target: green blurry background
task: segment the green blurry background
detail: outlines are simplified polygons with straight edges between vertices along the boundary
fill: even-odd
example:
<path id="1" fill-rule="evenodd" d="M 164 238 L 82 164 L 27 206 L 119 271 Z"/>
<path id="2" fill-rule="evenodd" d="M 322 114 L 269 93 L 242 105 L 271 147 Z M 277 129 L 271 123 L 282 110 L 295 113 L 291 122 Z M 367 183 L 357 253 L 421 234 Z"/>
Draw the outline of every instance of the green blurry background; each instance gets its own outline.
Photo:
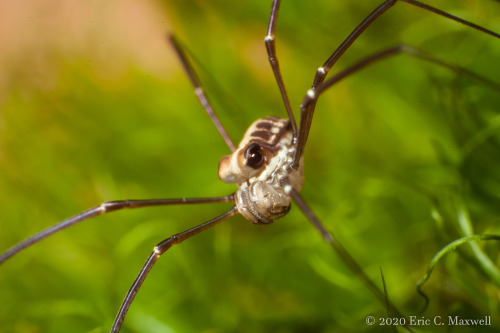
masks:
<path id="1" fill-rule="evenodd" d="M 271 1 L 128 1 L 94 2 L 32 0 L 0 3 L 0 251 L 61 220 L 107 200 L 213 196 L 231 194 L 236 187 L 222 183 L 217 176 L 218 159 L 229 151 L 199 104 L 164 35 L 173 31 L 192 57 L 203 84 L 230 136 L 237 142 L 251 121 L 264 116 L 285 114 L 263 45 Z M 334 232 L 374 281 L 381 285 L 379 269 L 383 269 L 389 296 L 405 315 L 417 315 L 425 303 L 414 288 L 435 253 L 451 241 L 470 233 L 499 233 L 500 199 L 500 91 L 402 54 L 348 78 L 320 98 L 305 155 L 306 181 L 302 194 L 327 227 Z M 173 248 L 157 263 L 132 305 L 122 332 L 330 332 L 391 331 L 390 327 L 366 326 L 366 315 L 385 316 L 386 311 L 307 222 L 295 206 L 288 216 L 268 227 L 254 226 L 238 216 Z M 220 205 L 154 208 L 117 212 L 88 221 L 41 242 L 0 266 L 0 332 L 108 332 L 119 305 L 154 244 L 226 211 L 231 205 Z M 366 55 L 403 41 L 500 83 L 500 41 L 401 2 L 376 22 L 347 52 L 334 69 L 344 68 Z M 277 28 L 277 47 L 285 81 L 296 112 L 317 68 L 364 17 L 380 2 L 368 0 L 336 1 L 283 1 Z M 468 244 L 441 260 L 424 289 L 432 301 L 424 316 L 492 317 L 492 327 L 482 327 L 482 332 L 500 330 L 499 243 L 485 241 L 472 250 Z M 434 5 L 500 33 L 500 4 L 486 1 L 434 1 Z M 468 331 L 461 327 L 419 327 L 424 331 Z M 484 269 L 490 259 L 491 270 Z"/>

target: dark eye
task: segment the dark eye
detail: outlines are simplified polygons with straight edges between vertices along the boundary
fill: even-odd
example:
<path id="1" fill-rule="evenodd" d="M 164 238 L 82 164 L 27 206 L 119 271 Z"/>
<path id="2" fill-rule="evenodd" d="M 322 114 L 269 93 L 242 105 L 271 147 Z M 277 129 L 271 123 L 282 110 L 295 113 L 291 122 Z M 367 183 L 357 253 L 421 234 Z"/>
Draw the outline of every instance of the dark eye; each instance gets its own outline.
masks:
<path id="1" fill-rule="evenodd" d="M 250 167 L 254 169 L 258 169 L 262 166 L 264 161 L 264 157 L 262 153 L 262 150 L 260 145 L 256 143 L 253 143 L 246 149 L 245 154 L 245 158 L 246 164 Z"/>

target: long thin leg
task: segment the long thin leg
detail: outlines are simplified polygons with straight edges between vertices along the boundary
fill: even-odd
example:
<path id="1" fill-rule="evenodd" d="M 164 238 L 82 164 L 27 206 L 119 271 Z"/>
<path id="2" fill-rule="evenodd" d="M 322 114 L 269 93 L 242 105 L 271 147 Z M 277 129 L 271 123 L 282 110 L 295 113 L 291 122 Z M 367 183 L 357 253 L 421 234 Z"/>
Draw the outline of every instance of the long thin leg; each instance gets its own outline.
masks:
<path id="1" fill-rule="evenodd" d="M 319 232 L 325 241 L 329 243 L 355 275 L 359 277 L 368 288 L 382 303 L 387 305 L 394 313 L 395 316 L 399 318 L 405 318 L 401 313 L 390 301 L 386 299 L 386 295 L 373 282 L 364 272 L 360 266 L 342 245 L 333 234 L 328 231 L 319 220 L 301 196 L 292 186 L 288 185 L 286 189 L 285 189 L 307 218 Z M 409 331 L 414 332 L 409 326 L 404 325 Z"/>
<path id="2" fill-rule="evenodd" d="M 200 198 L 161 199 L 135 200 L 108 201 L 87 210 L 75 216 L 69 218 L 46 229 L 17 244 L 0 255 L 0 264 L 21 251 L 33 245 L 55 233 L 65 229 L 78 223 L 96 216 L 99 215 L 123 209 L 131 209 L 154 206 L 180 205 L 187 204 L 221 203 L 226 202 L 234 202 L 234 194 L 222 197 Z"/>
<path id="3" fill-rule="evenodd" d="M 146 262 L 130 288 L 125 297 L 118 312 L 113 325 L 111 329 L 111 333 L 115 333 L 119 332 L 127 312 L 137 293 L 153 266 L 163 253 L 164 253 L 171 247 L 176 244 L 178 244 L 187 239 L 221 222 L 238 213 L 237 207 L 235 205 L 231 210 L 209 221 L 188 230 L 172 236 L 155 245 L 153 252 L 149 256 Z"/>
<path id="4" fill-rule="evenodd" d="M 329 71 L 332 67 L 347 50 L 350 46 L 368 27 L 372 23 L 396 3 L 396 2 L 401 1 L 416 6 L 465 25 L 482 32 L 494 37 L 500 38 L 500 35 L 494 32 L 470 22 L 420 2 L 411 0 L 387 0 L 378 7 L 357 27 L 354 30 L 328 59 L 323 66 L 318 68 L 312 86 L 313 88 L 319 85 L 323 82 Z"/>
<path id="5" fill-rule="evenodd" d="M 368 27 L 368 26 L 397 2 L 397 0 L 387 0 L 378 7 L 370 14 L 365 18 L 361 24 L 357 26 L 328 59 L 322 66 L 318 68 L 311 89 L 315 90 L 317 86 L 323 82 L 331 68 L 350 46 Z M 316 102 L 312 102 L 308 108 L 301 108 L 299 128 L 297 143 L 297 148 L 293 164 L 293 167 L 298 167 L 301 156 L 302 157 L 309 133 L 315 108 Z"/>
<path id="6" fill-rule="evenodd" d="M 310 89 L 304 98 L 301 108 L 306 108 L 315 103 L 320 95 L 320 94 L 344 78 L 376 62 L 383 60 L 400 53 L 405 53 L 425 61 L 436 64 L 462 75 L 466 75 L 482 83 L 495 90 L 500 92 L 500 84 L 487 79 L 459 66 L 454 65 L 432 56 L 426 54 L 410 46 L 403 44 L 381 51 L 369 56 L 344 70 L 317 86 L 315 90 Z M 292 198 L 313 225 L 320 233 L 325 240 L 332 246 L 351 270 L 362 279 L 365 284 L 378 299 L 392 309 L 398 317 L 402 318 L 401 313 L 397 310 L 393 304 L 386 300 L 386 296 L 366 275 L 361 268 L 330 231 L 329 233 L 297 191 L 290 186 L 286 186 L 285 190 Z M 410 327 L 406 326 L 406 328 L 412 331 Z"/>
<path id="7" fill-rule="evenodd" d="M 189 61 L 186 55 L 173 35 L 168 35 L 168 39 L 175 51 L 180 60 L 183 67 L 190 81 L 194 88 L 194 92 L 202 105 L 210 117 L 217 129 L 232 152 L 234 152 L 236 149 L 232 141 L 217 117 L 201 85 L 199 80 L 196 75 L 194 70 Z"/>
<path id="8" fill-rule="evenodd" d="M 433 57 L 410 46 L 402 44 L 376 53 L 367 57 L 330 78 L 314 89 L 316 90 L 310 89 L 305 96 L 301 105 L 301 109 L 306 109 L 311 107 L 311 105 L 315 104 L 320 95 L 329 88 L 343 79 L 352 74 L 376 62 L 381 61 L 398 54 L 404 53 L 417 58 L 440 66 L 448 69 L 460 75 L 465 75 L 487 86 L 492 89 L 500 92 L 500 84 L 483 77 L 462 67 L 448 63 L 438 58 Z"/>
<path id="9" fill-rule="evenodd" d="M 487 34 L 496 38 L 500 38 L 500 34 L 494 32 L 440 10 L 417 1 L 411 0 L 386 0 L 363 20 L 351 33 L 333 53 L 322 66 L 317 69 L 311 89 L 314 91 L 323 83 L 328 73 L 332 67 L 351 45 L 369 26 L 373 22 L 395 4 L 396 2 L 401 1 L 413 5 L 467 26 Z M 294 160 L 293 166 L 298 167 L 299 160 L 302 157 L 307 140 L 315 108 L 316 102 L 315 101 L 309 104 L 308 108 L 301 108 L 297 144 L 297 148 Z"/>
<path id="10" fill-rule="evenodd" d="M 280 3 L 280 0 L 274 0 L 272 6 L 267 32 L 266 36 L 264 40 L 265 43 L 269 61 L 273 71 L 281 93 L 289 118 L 291 122 L 293 137 L 295 140 L 297 137 L 297 127 L 296 122 L 283 79 L 280 71 L 278 58 L 277 57 L 275 45 L 275 32 Z"/>
<path id="11" fill-rule="evenodd" d="M 500 34 L 494 32 L 484 28 L 480 26 L 465 20 L 438 9 L 425 4 L 418 1 L 410 0 L 398 0 L 415 6 L 432 12 L 457 22 L 465 25 L 482 32 L 494 37 L 500 38 Z"/>

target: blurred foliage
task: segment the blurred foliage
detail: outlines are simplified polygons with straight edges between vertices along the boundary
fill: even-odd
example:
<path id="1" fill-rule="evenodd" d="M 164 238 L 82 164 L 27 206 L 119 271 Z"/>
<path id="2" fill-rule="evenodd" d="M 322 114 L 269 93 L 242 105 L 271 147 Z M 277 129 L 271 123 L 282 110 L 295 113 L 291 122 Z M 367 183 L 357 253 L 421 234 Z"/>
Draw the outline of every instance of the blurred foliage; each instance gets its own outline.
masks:
<path id="1" fill-rule="evenodd" d="M 285 114 L 263 45 L 271 1 L 183 1 L 84 3 L 65 1 L 2 2 L 0 106 L 0 239 L 1 251 L 48 226 L 106 200 L 214 196 L 230 194 L 236 189 L 217 180 L 217 163 L 229 151 L 198 103 L 187 80 L 165 38 L 165 31 L 174 32 L 192 57 L 205 88 L 230 136 L 237 142 L 250 122 L 262 116 Z M 379 286 L 381 267 L 389 296 L 405 315 L 418 315 L 424 303 L 415 288 L 435 253 L 456 239 L 474 234 L 499 234 L 500 204 L 500 92 L 464 76 L 401 54 L 347 78 L 320 98 L 305 155 L 306 181 L 302 196 Z M 386 316 L 385 309 L 347 268 L 294 206 L 288 216 L 270 226 L 258 227 L 238 216 L 171 249 L 155 266 L 126 316 L 123 332 L 329 332 L 392 331 L 387 327 L 365 325 L 366 315 Z M 220 205 L 154 208 L 116 212 L 75 226 L 21 253 L 0 267 L 0 332 L 107 332 L 120 303 L 154 244 L 224 212 L 230 205 Z M 376 22 L 355 42 L 333 70 L 341 69 L 378 50 L 403 42 L 500 83 L 500 40 L 400 2 Z M 316 69 L 378 3 L 377 1 L 283 1 L 276 36 L 283 75 L 296 113 Z M 456 315 L 469 319 L 492 315 L 492 326 L 480 328 L 484 332 L 500 330 L 500 288 L 484 264 L 489 261 L 494 271 L 499 265 L 499 247 L 497 241 L 465 245 L 443 258 L 422 290 L 431 298 L 425 317 Z M 494 1 L 439 1 L 432 2 L 435 6 L 500 33 L 500 6 Z M 462 332 L 465 328 L 427 326 L 422 331 Z"/>

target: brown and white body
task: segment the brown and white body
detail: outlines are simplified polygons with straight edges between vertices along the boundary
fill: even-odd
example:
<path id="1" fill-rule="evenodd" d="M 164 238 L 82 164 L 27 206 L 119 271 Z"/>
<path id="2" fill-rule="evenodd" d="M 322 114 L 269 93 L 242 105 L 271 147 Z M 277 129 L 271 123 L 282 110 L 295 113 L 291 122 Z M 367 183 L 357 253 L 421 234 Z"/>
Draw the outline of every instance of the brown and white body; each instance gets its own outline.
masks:
<path id="1" fill-rule="evenodd" d="M 222 157 L 219 163 L 219 178 L 226 183 L 236 183 L 239 189 L 235 194 L 235 200 L 238 211 L 254 224 L 268 224 L 287 214 L 290 208 L 291 198 L 285 189 L 286 186 L 291 186 L 299 192 L 302 188 L 304 181 L 303 165 L 302 160 L 297 169 L 291 168 L 296 149 L 294 143 L 292 130 L 289 119 L 273 117 L 267 117 L 258 120 L 251 124 L 235 152 L 230 155 Z"/>

